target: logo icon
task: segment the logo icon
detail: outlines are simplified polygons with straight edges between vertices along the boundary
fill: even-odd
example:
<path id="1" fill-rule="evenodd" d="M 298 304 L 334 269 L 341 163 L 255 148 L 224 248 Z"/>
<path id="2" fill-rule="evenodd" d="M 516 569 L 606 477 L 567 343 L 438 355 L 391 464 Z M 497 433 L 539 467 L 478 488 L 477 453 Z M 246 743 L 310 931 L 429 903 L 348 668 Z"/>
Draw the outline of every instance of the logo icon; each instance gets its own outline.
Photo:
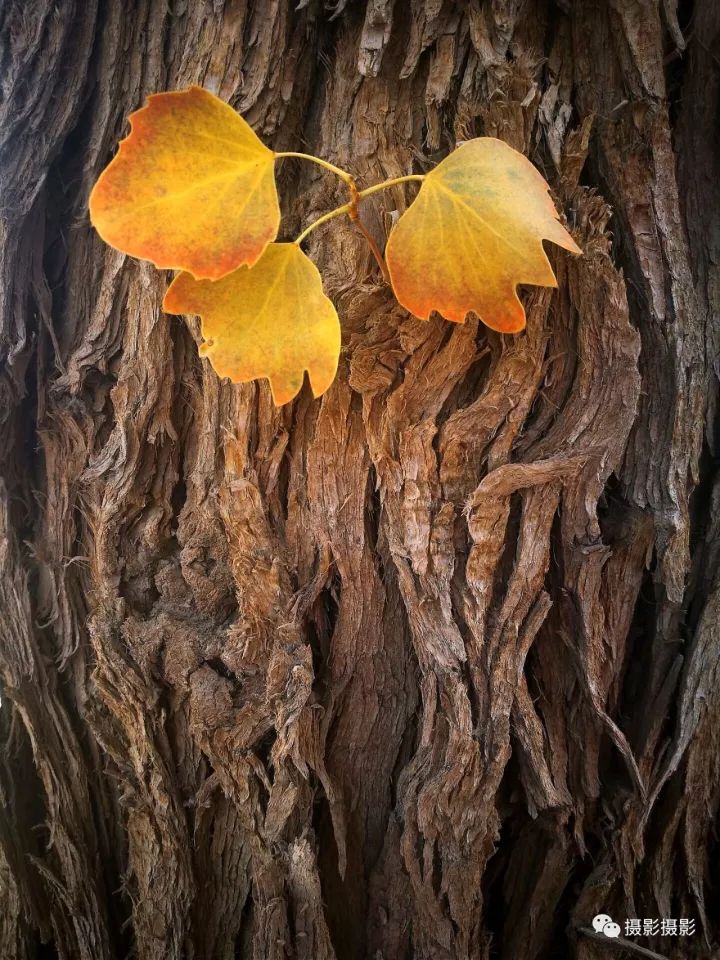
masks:
<path id="1" fill-rule="evenodd" d="M 606 914 L 598 914 L 593 918 L 592 923 L 593 928 L 597 933 L 601 933 L 610 938 L 616 938 L 620 936 L 621 930 L 620 926 L 612 920 L 610 916 Z"/>

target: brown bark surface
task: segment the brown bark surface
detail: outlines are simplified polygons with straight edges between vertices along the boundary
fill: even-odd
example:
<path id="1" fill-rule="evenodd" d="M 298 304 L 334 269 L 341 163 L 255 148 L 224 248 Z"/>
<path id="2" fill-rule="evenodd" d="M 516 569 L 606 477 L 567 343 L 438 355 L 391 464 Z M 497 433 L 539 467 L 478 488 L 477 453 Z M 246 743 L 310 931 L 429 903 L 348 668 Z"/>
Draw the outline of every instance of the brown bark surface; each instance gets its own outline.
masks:
<path id="1" fill-rule="evenodd" d="M 666 958 L 718 956 L 717 819 L 720 790 L 720 491 L 718 466 L 720 4 L 669 0 L 257 0 L 3 0 L 0 7 L 0 951 L 1 960 L 250 960 L 521 960 L 631 956 L 583 932 L 593 916 L 695 918 L 695 936 L 635 940 Z M 125 118 L 149 93 L 199 83 L 230 102 L 272 148 L 312 152 L 353 171 L 363 184 L 428 168 L 464 138 L 495 135 L 529 155 L 551 183 L 560 211 L 586 254 L 576 260 L 554 249 L 559 290 L 526 289 L 527 333 L 502 338 L 477 323 L 419 322 L 398 307 L 353 224 L 337 220 L 317 230 L 307 245 L 342 316 L 343 349 L 338 379 L 326 396 L 274 409 L 266 383 L 233 387 L 198 357 L 196 321 L 169 317 L 159 308 L 168 276 L 105 247 L 88 225 L 87 194 L 125 129 Z M 279 170 L 286 237 L 344 197 L 335 179 L 317 168 L 286 160 Z M 361 215 L 379 244 L 414 194 L 411 186 L 365 200 Z"/>

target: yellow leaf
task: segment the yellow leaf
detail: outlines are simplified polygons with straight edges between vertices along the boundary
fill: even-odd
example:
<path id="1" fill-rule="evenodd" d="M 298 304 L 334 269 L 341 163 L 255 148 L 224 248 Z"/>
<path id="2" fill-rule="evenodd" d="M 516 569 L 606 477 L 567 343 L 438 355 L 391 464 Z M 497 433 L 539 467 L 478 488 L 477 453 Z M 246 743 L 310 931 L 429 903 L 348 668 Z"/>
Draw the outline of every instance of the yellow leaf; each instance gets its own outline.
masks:
<path id="1" fill-rule="evenodd" d="M 274 154 L 257 137 L 248 124 L 227 104 L 205 90 L 195 86 L 187 90 L 153 95 L 146 106 L 130 115 L 131 132 L 97 182 L 90 197 L 90 218 L 103 240 L 129 255 L 152 261 L 157 267 L 187 270 L 196 277 L 218 279 L 243 264 L 253 264 L 278 233 L 280 214 L 274 176 Z"/>
<path id="2" fill-rule="evenodd" d="M 324 294 L 319 271 L 295 243 L 273 243 L 252 268 L 242 267 L 218 281 L 196 280 L 185 272 L 176 277 L 165 295 L 163 307 L 170 314 L 198 314 L 202 320 L 202 333 L 206 343 L 201 350 L 210 360 L 217 373 L 240 383 L 263 377 L 268 377 L 275 403 L 280 405 L 294 398 L 302 386 L 304 371 L 308 371 L 315 398 L 327 390 L 335 377 L 340 349 L 340 325 L 334 306 Z"/>
<path id="3" fill-rule="evenodd" d="M 542 245 L 543 237 L 574 253 L 582 252 L 559 222 L 545 180 L 526 158 L 498 139 L 479 137 L 459 147 L 426 176 L 417 197 L 392 230 L 385 255 L 397 301 L 416 316 L 427 320 L 434 309 L 450 321 L 463 322 L 469 310 L 476 312 L 487 326 L 502 332 L 517 332 L 525 327 L 525 314 L 516 292 L 517 284 L 558 285 Z"/>

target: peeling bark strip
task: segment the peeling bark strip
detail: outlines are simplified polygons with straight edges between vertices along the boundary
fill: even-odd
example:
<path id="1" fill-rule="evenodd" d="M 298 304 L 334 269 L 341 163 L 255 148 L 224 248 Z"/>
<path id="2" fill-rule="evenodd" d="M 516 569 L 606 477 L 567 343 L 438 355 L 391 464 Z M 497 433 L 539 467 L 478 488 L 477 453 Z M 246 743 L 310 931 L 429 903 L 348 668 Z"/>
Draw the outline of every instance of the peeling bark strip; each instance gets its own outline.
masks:
<path id="1" fill-rule="evenodd" d="M 157 960 L 362 960 L 601 960 L 608 945 L 580 932 L 598 911 L 624 917 L 694 917 L 694 938 L 643 938 L 637 945 L 671 959 L 718 956 L 717 819 L 720 796 L 720 488 L 718 468 L 720 5 L 652 0 L 407 0 L 187 3 L 8 0 L 0 6 L 0 612 L 0 958 L 11 960 Z M 531 157 L 548 178 L 584 258 L 554 254 L 560 289 L 527 291 L 528 332 L 504 339 L 479 325 L 413 321 L 397 306 L 352 224 L 336 221 L 309 244 L 343 320 L 344 349 L 338 381 L 319 403 L 305 390 L 289 408 L 274 409 L 266 385 L 231 386 L 197 358 L 193 328 L 159 310 L 165 283 L 156 272 L 105 247 L 89 227 L 86 197 L 124 130 L 124 118 L 150 93 L 194 83 L 228 100 L 276 150 L 307 149 L 371 180 L 423 171 L 463 138 L 496 135 Z M 334 203 L 337 187 L 320 171 L 287 161 L 280 174 L 288 237 Z M 363 219 L 379 244 L 412 195 L 399 188 L 364 202 Z"/>

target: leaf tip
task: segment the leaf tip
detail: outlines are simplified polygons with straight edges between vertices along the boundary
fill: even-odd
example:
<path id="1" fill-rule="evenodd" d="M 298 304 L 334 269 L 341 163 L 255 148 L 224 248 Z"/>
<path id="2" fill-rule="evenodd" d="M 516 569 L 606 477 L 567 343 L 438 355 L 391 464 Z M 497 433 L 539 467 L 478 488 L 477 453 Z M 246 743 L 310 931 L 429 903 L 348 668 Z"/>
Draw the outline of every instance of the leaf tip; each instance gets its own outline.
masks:
<path id="1" fill-rule="evenodd" d="M 190 275 L 184 272 L 179 274 L 173 279 L 164 296 L 162 303 L 162 310 L 167 313 L 173 315 L 179 315 L 192 312 L 192 307 L 188 300 L 188 281 Z"/>
<path id="2" fill-rule="evenodd" d="M 335 363 L 331 369 L 329 368 L 320 372 L 308 369 L 308 376 L 312 392 L 314 399 L 318 399 L 327 392 L 334 381 L 337 373 L 337 363 Z"/>
<path id="3" fill-rule="evenodd" d="M 289 387 L 285 384 L 280 384 L 271 377 L 268 380 L 274 405 L 279 408 L 292 401 L 299 393 L 301 386 L 295 387 Z"/>
<path id="4" fill-rule="evenodd" d="M 517 334 L 526 328 L 527 321 L 525 309 L 518 296 L 517 289 L 514 289 L 511 294 L 494 304 L 490 305 L 486 311 L 479 314 L 481 320 L 489 328 L 503 334 Z"/>

